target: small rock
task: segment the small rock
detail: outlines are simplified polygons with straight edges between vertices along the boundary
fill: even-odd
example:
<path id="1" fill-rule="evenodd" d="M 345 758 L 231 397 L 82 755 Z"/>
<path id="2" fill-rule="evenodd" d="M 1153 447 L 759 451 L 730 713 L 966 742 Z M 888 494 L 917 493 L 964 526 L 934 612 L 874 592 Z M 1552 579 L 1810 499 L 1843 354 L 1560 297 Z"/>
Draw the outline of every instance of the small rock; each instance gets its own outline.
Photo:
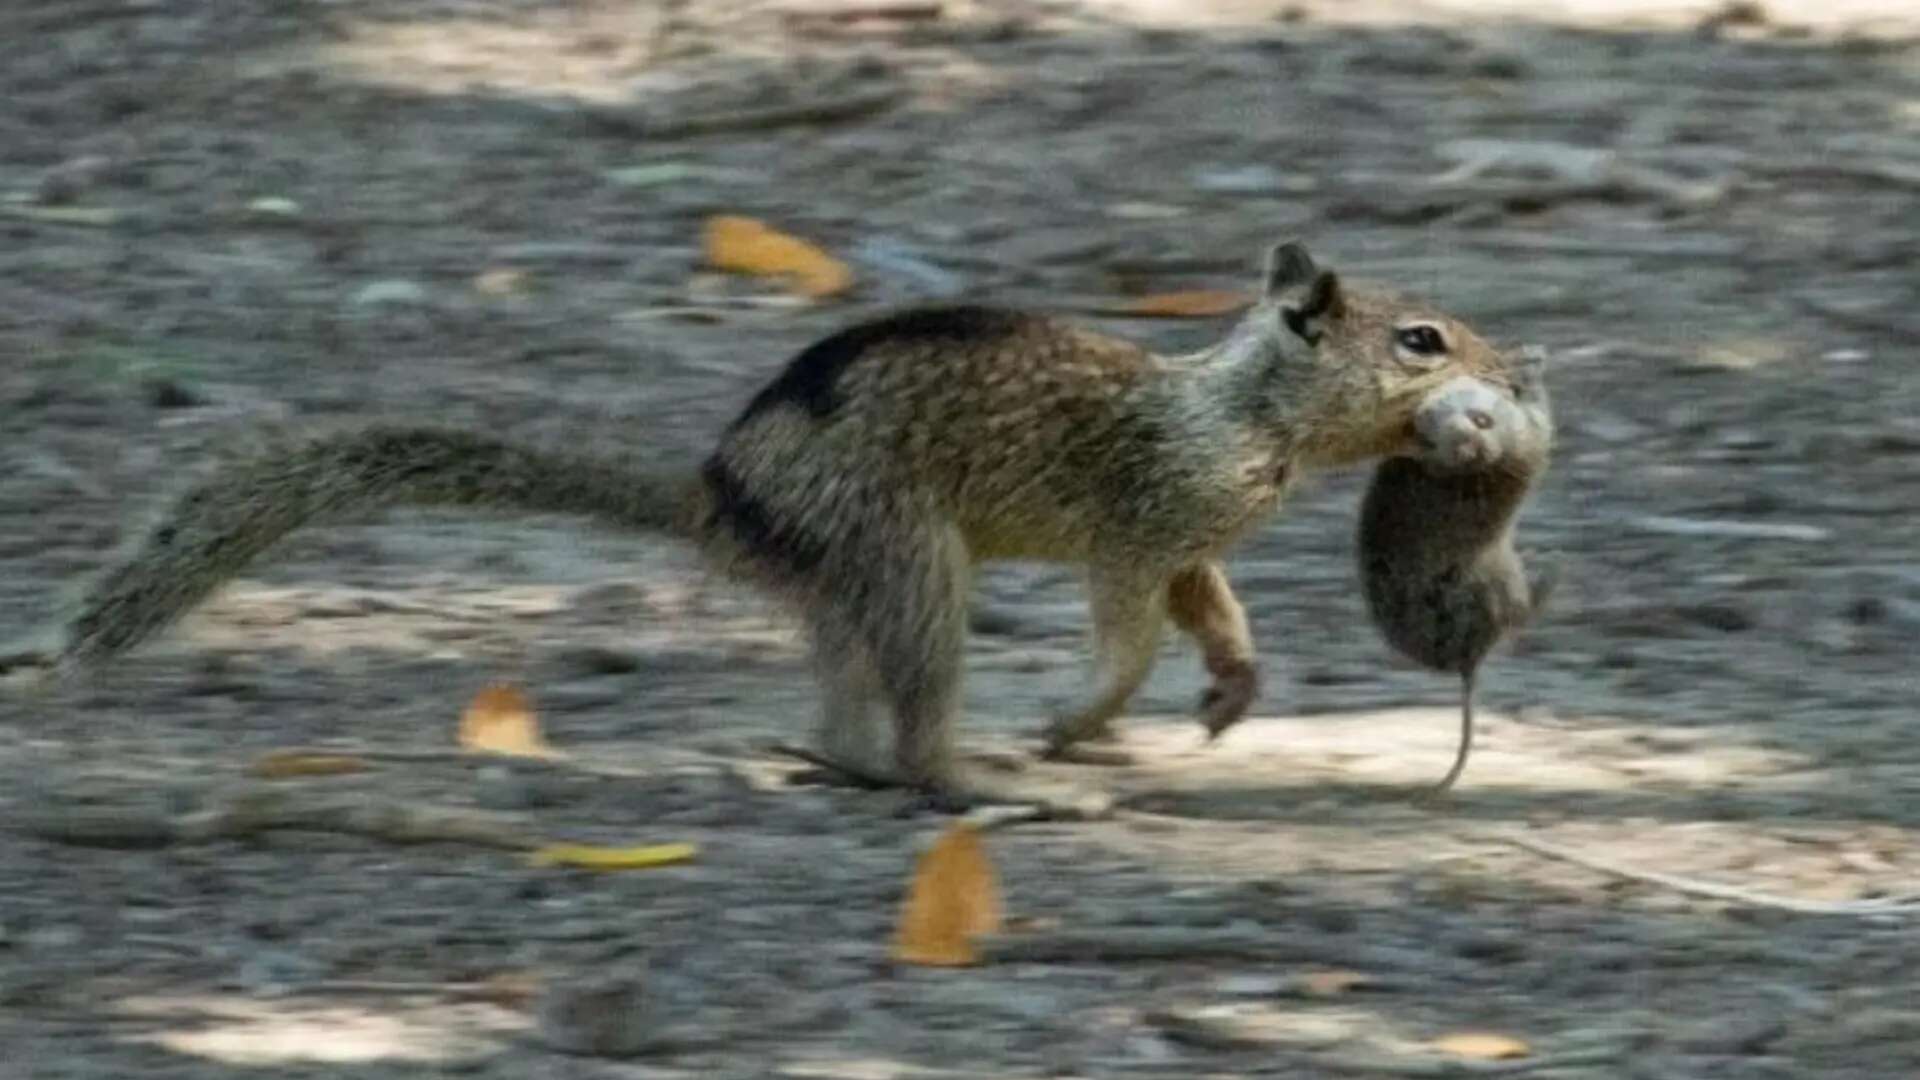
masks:
<path id="1" fill-rule="evenodd" d="M 1587 410 L 1573 423 L 1577 430 L 1609 444 L 1619 444 L 1637 441 L 1645 436 L 1648 430 L 1646 426 L 1625 417 L 1596 410 Z"/>
<path id="2" fill-rule="evenodd" d="M 180 381 L 170 377 L 154 376 L 143 381 L 143 392 L 148 404 L 155 408 L 170 409 L 198 407 L 206 403 L 204 397 Z"/>
<path id="3" fill-rule="evenodd" d="M 247 213 L 255 219 L 273 221 L 288 221 L 297 220 L 304 212 L 301 204 L 289 198 L 273 196 L 267 196 L 251 200 L 246 207 Z"/>
<path id="4" fill-rule="evenodd" d="M 427 290 L 418 283 L 405 279 L 385 279 L 368 283 L 354 293 L 351 301 L 355 307 L 417 306 L 424 304 L 428 298 Z"/>
<path id="5" fill-rule="evenodd" d="M 19 941 L 28 951 L 51 951 L 76 947 L 84 941 L 86 934 L 76 925 L 55 923 L 35 927 L 20 935 Z"/>
<path id="6" fill-rule="evenodd" d="M 1678 609 L 1678 613 L 1693 623 L 1726 633 L 1736 633 L 1751 629 L 1756 625 L 1756 620 L 1752 613 L 1732 604 L 1718 603 L 1704 603 Z"/>
<path id="7" fill-rule="evenodd" d="M 573 792 L 573 783 L 564 777 L 548 773 L 537 774 L 502 766 L 491 766 L 478 771 L 474 793 L 475 802 L 485 809 L 501 811 L 521 811 L 555 806 L 567 801 Z"/>
<path id="8" fill-rule="evenodd" d="M 1487 932 L 1465 934 L 1451 944 L 1454 954 L 1463 958 L 1498 963 L 1513 963 L 1524 959 L 1530 954 L 1526 941 L 1517 935 Z"/>
<path id="9" fill-rule="evenodd" d="M 622 1058 L 665 1049 L 659 1008 L 637 975 L 619 974 L 555 984 L 544 997 L 539 1008 L 537 1031 L 541 1040 L 553 1049 L 570 1054 L 597 1057 Z"/>
<path id="10" fill-rule="evenodd" d="M 230 979 L 226 980 L 229 986 L 252 993 L 284 993 L 302 982 L 314 979 L 321 973 L 321 965 L 310 959 L 284 950 L 262 950 L 248 957 Z"/>
<path id="11" fill-rule="evenodd" d="M 1471 55 L 1466 70 L 1472 75 L 1487 79 L 1510 80 L 1526 78 L 1532 74 L 1532 67 L 1526 59 L 1518 54 L 1502 51 L 1488 51 Z"/>
<path id="12" fill-rule="evenodd" d="M 1787 1034 L 1787 1025 L 1778 1016 L 1730 1016 L 1713 1021 L 1681 1034 L 1676 1041 L 1681 1048 L 1692 1054 L 1736 1055 L 1749 1056 L 1762 1054 Z"/>
<path id="13" fill-rule="evenodd" d="M 89 190 L 98 186 L 112 168 L 111 160 L 101 155 L 86 155 L 71 159 L 46 171 L 40 178 L 33 194 L 34 201 L 42 205 L 53 206 L 67 205 L 76 201 Z"/>
<path id="14" fill-rule="evenodd" d="M 1262 974 L 1236 974 L 1222 977 L 1214 981 L 1214 991 L 1224 996 L 1265 998 L 1278 996 L 1290 984 L 1287 976 Z"/>
<path id="15" fill-rule="evenodd" d="M 559 662 L 581 674 L 592 676 L 617 675 L 629 674 L 639 670 L 641 666 L 641 657 L 635 652 L 603 646 L 583 646 L 562 651 L 556 658 Z"/>
<path id="16" fill-rule="evenodd" d="M 1249 195 L 1295 195 L 1313 193 L 1319 184 L 1311 177 L 1283 173 L 1269 166 L 1255 164 L 1235 167 L 1207 167 L 1196 170 L 1191 177 L 1192 186 L 1199 191 L 1216 194 Z"/>

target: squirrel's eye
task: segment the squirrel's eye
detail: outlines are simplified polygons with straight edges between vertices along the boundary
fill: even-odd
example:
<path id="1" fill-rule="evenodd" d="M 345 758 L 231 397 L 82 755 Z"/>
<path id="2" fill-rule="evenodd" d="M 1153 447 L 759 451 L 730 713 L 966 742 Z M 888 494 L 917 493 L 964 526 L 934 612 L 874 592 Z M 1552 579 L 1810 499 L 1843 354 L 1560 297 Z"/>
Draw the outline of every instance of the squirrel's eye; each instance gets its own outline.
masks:
<path id="1" fill-rule="evenodd" d="M 1438 329 L 1428 324 L 1420 324 L 1401 328 L 1395 332 L 1396 345 L 1417 357 L 1431 357 L 1443 355 L 1447 352 L 1446 342 Z"/>

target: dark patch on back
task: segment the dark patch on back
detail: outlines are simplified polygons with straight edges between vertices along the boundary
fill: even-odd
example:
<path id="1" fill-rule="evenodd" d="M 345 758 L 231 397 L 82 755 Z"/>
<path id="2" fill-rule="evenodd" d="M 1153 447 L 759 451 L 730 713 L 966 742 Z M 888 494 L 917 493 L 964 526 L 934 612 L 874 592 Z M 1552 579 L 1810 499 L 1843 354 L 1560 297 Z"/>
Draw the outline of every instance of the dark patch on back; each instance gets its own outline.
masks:
<path id="1" fill-rule="evenodd" d="M 1004 337 L 1033 316 L 1014 311 L 974 305 L 917 308 L 844 329 L 811 345 L 790 361 L 781 373 L 752 399 L 733 426 L 781 405 L 796 406 L 817 419 L 831 415 L 840 405 L 836 384 L 848 367 L 874 346 L 890 343 L 915 344 L 934 342 L 967 345 Z"/>
<path id="2" fill-rule="evenodd" d="M 700 474 L 712 503 L 706 527 L 713 530 L 724 528 L 743 549 L 755 556 L 795 572 L 805 573 L 819 566 L 829 553 L 825 542 L 790 523 L 781 521 L 766 505 L 750 493 L 718 454 L 708 458 Z"/>

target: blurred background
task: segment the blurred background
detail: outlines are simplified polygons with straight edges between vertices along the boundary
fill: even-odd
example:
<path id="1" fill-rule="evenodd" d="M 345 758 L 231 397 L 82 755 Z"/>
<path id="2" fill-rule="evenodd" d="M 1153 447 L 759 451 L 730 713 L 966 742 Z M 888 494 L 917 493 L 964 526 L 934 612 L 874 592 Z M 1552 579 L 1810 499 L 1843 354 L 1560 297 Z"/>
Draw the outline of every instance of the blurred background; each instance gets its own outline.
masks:
<path id="1" fill-rule="evenodd" d="M 1199 664 L 1172 638 L 1132 728 L 1140 765 L 1076 774 L 1118 788 L 1155 821 L 1020 828 L 993 838 L 1012 911 L 1065 922 L 1251 924 L 1293 941 L 1401 946 L 1373 991 L 1289 998 L 1293 966 L 1219 961 L 1001 966 L 939 976 L 885 968 L 884 945 L 911 858 L 938 819 L 891 816 L 899 797 L 755 781 L 756 739 L 796 737 L 813 698 L 802 645 L 764 603 L 701 575 L 688 553 L 567 523 L 406 512 L 303 531 L 169 635 L 88 684 L 0 697 L 0 800 L 102 799 L 180 809 L 276 746 L 439 746 L 473 691 L 496 679 L 524 685 L 555 744 L 632 762 L 633 780 L 548 789 L 519 774 L 423 764 L 332 781 L 340 789 L 501 809 L 584 835 L 698 840 L 711 855 L 691 868 L 585 878 L 527 869 L 497 852 L 310 836 L 127 853 L 0 833 L 0 1035 L 30 1076 L 409 1076 L 445 1066 L 508 1076 L 1348 1075 L 1459 1029 L 1499 1029 L 1573 1063 L 1537 1076 L 1896 1077 L 1920 1067 L 1916 944 L 1894 921 L 1790 915 L 1613 879 L 1488 839 L 1520 825 L 1600 857 L 1826 902 L 1902 894 L 1920 882 L 1920 754 L 1913 737 L 1920 431 L 1920 11 L 1911 2 L 963 0 L 366 0 L 14 0 L 0 20 L 0 641 L 32 632 L 187 479 L 273 430 L 384 418 L 427 419 L 688 461 L 799 347 L 895 305 L 968 299 L 1054 310 L 1165 350 L 1193 348 L 1221 334 L 1271 240 L 1300 235 L 1324 263 L 1423 295 L 1504 343 L 1548 345 L 1560 435 L 1553 470 L 1521 518 L 1520 544 L 1562 564 L 1554 609 L 1484 671 L 1485 740 L 1448 807 L 1412 809 L 1395 792 L 1443 772 L 1453 740 L 1453 682 L 1397 662 L 1363 620 L 1350 539 L 1364 469 L 1311 483 L 1232 565 L 1268 674 L 1257 717 L 1208 754 L 1193 748 Z M 1009 566 L 984 575 L 970 668 L 968 744 L 1018 746 L 1083 678 L 1084 601 L 1070 573 Z M 555 1056 L 534 1011 L 448 998 L 444 989 L 510 970 L 553 979 L 618 963 L 644 967 L 659 1014 L 707 1033 L 643 1066 Z M 810 277 L 744 274 L 710 244 L 714 216 L 741 216 L 797 240 Z M 1258 1023 L 1212 1042 L 1165 1018 L 1212 1007 Z"/>

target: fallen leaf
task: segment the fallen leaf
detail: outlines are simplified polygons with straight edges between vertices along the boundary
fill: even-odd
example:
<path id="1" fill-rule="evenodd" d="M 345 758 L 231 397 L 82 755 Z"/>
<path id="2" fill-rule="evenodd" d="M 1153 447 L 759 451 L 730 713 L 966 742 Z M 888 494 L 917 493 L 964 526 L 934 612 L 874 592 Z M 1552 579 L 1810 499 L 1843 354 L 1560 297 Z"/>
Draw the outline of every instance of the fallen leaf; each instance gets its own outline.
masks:
<path id="1" fill-rule="evenodd" d="M 896 961 L 927 966 L 966 966 L 979 962 L 972 938 L 976 935 L 998 932 L 1004 926 L 996 873 L 984 850 L 978 830 L 962 823 L 949 828 L 920 858 L 905 902 L 892 952 Z"/>
<path id="2" fill-rule="evenodd" d="M 1457 1056 L 1477 1060 L 1495 1060 L 1519 1058 L 1530 1056 L 1531 1048 L 1527 1043 L 1512 1037 L 1496 1033 L 1484 1032 L 1459 1032 L 1440 1037 L 1430 1044 L 1434 1049 Z"/>
<path id="3" fill-rule="evenodd" d="M 256 778 L 275 779 L 352 774 L 369 770 L 373 765 L 364 759 L 350 754 L 321 753 L 301 751 L 273 751 L 260 756 L 248 767 L 248 774 Z"/>
<path id="4" fill-rule="evenodd" d="M 0 212 L 24 219 L 48 223 L 98 227 L 109 227 L 120 223 L 125 215 L 117 209 L 101 207 L 6 205 L 0 205 Z"/>
<path id="5" fill-rule="evenodd" d="M 458 996 L 465 1000 L 478 1001 L 510 1008 L 523 1007 L 538 998 L 544 989 L 544 981 L 532 972 L 513 971 L 496 973 L 460 989 Z"/>
<path id="6" fill-rule="evenodd" d="M 1119 304 L 1116 310 L 1125 314 L 1144 317 L 1185 318 L 1212 317 L 1236 312 L 1250 305 L 1252 301 L 1250 296 L 1241 292 L 1222 290 L 1188 290 L 1142 296 Z"/>
<path id="7" fill-rule="evenodd" d="M 852 284 L 852 272 L 846 265 L 810 243 L 778 231 L 754 219 L 733 215 L 717 215 L 707 220 L 703 242 L 708 263 L 719 269 L 740 273 L 792 278 L 798 291 L 810 297 L 822 298 L 845 292 Z"/>
<path id="8" fill-rule="evenodd" d="M 483 271 L 474 278 L 473 284 L 475 289 L 484 294 L 494 296 L 506 296 L 524 292 L 528 276 L 525 271 L 507 267 L 494 267 Z"/>
<path id="9" fill-rule="evenodd" d="M 545 743 L 529 699 L 519 688 L 508 684 L 493 684 L 477 693 L 463 713 L 458 732 L 458 743 L 464 749 L 487 753 L 531 757 L 553 757 L 556 753 Z"/>
<path id="10" fill-rule="evenodd" d="M 605 870 L 643 869 L 687 861 L 696 856 L 697 848 L 686 842 L 621 848 L 574 844 L 550 844 L 534 850 L 528 857 L 535 866 L 563 866 L 582 869 Z"/>
<path id="11" fill-rule="evenodd" d="M 1368 986 L 1372 981 L 1369 976 L 1359 972 L 1343 970 L 1325 970 L 1305 973 L 1299 977 L 1299 986 L 1305 995 L 1317 997 L 1333 997 L 1341 995 L 1352 989 Z"/>

